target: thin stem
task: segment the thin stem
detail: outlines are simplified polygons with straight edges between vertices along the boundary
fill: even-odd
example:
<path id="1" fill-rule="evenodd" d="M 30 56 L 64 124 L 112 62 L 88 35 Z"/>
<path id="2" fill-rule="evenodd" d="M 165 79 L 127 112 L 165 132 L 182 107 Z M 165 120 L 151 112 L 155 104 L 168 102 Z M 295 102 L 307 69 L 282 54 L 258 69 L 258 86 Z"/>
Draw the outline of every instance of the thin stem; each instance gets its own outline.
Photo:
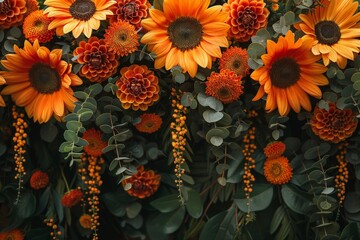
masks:
<path id="1" fill-rule="evenodd" d="M 65 184 L 65 186 L 68 192 L 70 191 L 70 189 L 66 178 L 64 173 L 63 168 L 60 168 L 60 170 L 61 176 Z"/>

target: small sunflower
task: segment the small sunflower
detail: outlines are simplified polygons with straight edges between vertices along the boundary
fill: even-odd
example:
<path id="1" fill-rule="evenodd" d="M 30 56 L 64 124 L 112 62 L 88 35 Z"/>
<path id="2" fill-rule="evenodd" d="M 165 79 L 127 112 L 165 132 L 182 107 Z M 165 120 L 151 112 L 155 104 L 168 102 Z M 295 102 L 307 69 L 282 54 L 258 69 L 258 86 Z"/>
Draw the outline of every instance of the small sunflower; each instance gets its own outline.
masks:
<path id="1" fill-rule="evenodd" d="M 108 27 L 105 31 L 104 40 L 110 50 L 115 52 L 118 56 L 126 56 L 136 51 L 139 45 L 138 41 L 139 37 L 136 31 L 135 32 L 135 27 L 127 22 L 119 20 L 121 21 L 115 22 Z"/>
<path id="2" fill-rule="evenodd" d="M 21 24 L 24 18 L 27 11 L 26 2 L 25 0 L 4 0 L 0 2 L 0 29 L 8 29 L 14 26 L 17 26 Z"/>
<path id="3" fill-rule="evenodd" d="M 321 0 L 314 10 L 308 12 L 308 14 L 300 14 L 299 17 L 302 21 L 294 25 L 298 29 L 304 32 L 306 34 L 301 38 L 312 41 L 312 46 L 311 50 L 313 54 L 321 56 L 326 67 L 330 62 L 336 62 L 340 68 L 345 68 L 348 59 L 353 60 L 354 58 L 354 54 L 359 53 L 360 43 L 360 26 L 358 23 L 360 20 L 360 13 L 356 13 L 358 10 L 358 1 L 348 0 Z"/>
<path id="4" fill-rule="evenodd" d="M 108 143 L 102 140 L 101 132 L 98 130 L 92 128 L 85 131 L 82 137 L 84 139 L 89 143 L 88 145 L 84 147 L 84 150 L 88 155 L 97 157 L 98 156 L 102 155 L 102 149 L 106 147 Z"/>
<path id="5" fill-rule="evenodd" d="M 149 133 L 153 133 L 159 130 L 162 124 L 162 119 L 159 115 L 152 113 L 150 114 L 142 114 L 140 117 L 140 122 L 135 125 L 136 129 L 140 132 Z"/>
<path id="6" fill-rule="evenodd" d="M 275 185 L 280 185 L 288 183 L 291 180 L 292 176 L 292 168 L 287 158 L 283 156 L 276 158 L 267 159 L 264 164 L 264 175 L 267 181 Z"/>
<path id="7" fill-rule="evenodd" d="M 42 170 L 36 170 L 31 176 L 30 180 L 30 184 L 31 188 L 35 189 L 36 190 L 42 189 L 46 187 L 48 185 L 49 181 L 49 176 L 47 173 L 40 171 Z"/>
<path id="8" fill-rule="evenodd" d="M 25 18 L 23 25 L 23 32 L 25 36 L 25 38 L 29 39 L 30 42 L 34 42 L 37 38 L 39 42 L 40 43 L 50 42 L 55 34 L 55 30 L 48 30 L 48 27 L 52 19 L 47 16 L 43 14 L 44 10 L 35 10 L 37 11 L 33 11 L 30 15 Z"/>
<path id="9" fill-rule="evenodd" d="M 74 206 L 75 206 L 80 203 L 83 196 L 83 192 L 79 189 L 73 189 L 68 192 L 64 194 L 61 200 L 62 205 L 65 207 L 70 208 Z"/>
<path id="10" fill-rule="evenodd" d="M 79 221 L 79 222 L 82 228 L 83 227 L 85 229 L 90 229 L 92 225 L 92 218 L 91 216 L 87 214 L 84 214 L 80 216 Z"/>
<path id="11" fill-rule="evenodd" d="M 288 114 L 291 108 L 296 112 L 300 112 L 301 107 L 308 111 L 312 110 L 308 94 L 319 99 L 323 94 L 318 86 L 328 85 L 328 80 L 323 74 L 328 68 L 316 62 L 322 57 L 313 55 L 310 50 L 312 41 L 300 39 L 295 42 L 293 33 L 289 30 L 285 37 L 280 36 L 277 43 L 270 40 L 267 41 L 267 53 L 261 56 L 265 65 L 257 69 L 250 75 L 252 79 L 260 83 L 260 87 L 253 101 L 258 100 L 267 94 L 266 104 L 265 109 L 271 112 L 278 108 L 280 115 L 284 116 Z"/>
<path id="12" fill-rule="evenodd" d="M 230 103 L 236 100 L 240 97 L 243 92 L 242 77 L 235 74 L 234 72 L 226 69 L 220 71 L 220 73 L 212 72 L 210 76 L 207 78 L 206 87 L 206 94 L 214 97 L 224 103 Z"/>
<path id="13" fill-rule="evenodd" d="M 283 142 L 279 141 L 275 141 L 268 144 L 267 145 L 264 149 L 264 153 L 267 158 L 276 158 L 281 156 L 285 152 L 286 146 Z"/>
<path id="14" fill-rule="evenodd" d="M 221 58 L 219 60 L 219 69 L 228 69 L 234 72 L 238 75 L 241 76 L 245 76 L 249 74 L 248 57 L 247 50 L 239 47 L 230 47 L 223 53 Z"/>

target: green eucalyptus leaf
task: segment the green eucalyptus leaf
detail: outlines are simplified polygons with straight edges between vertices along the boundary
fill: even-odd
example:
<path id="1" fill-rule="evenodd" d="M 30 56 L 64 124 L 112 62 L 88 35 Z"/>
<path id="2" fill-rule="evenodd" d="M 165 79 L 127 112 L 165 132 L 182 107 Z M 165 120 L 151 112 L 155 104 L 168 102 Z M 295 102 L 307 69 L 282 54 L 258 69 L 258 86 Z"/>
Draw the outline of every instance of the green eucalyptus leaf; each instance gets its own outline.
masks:
<path id="1" fill-rule="evenodd" d="M 254 185 L 252 194 L 250 196 L 250 211 L 260 211 L 266 209 L 270 204 L 272 200 L 273 196 L 273 189 L 272 185 L 266 184 L 256 184 L 258 185 Z M 240 210 L 247 213 L 248 209 L 247 204 L 248 200 L 244 195 L 242 198 L 235 198 L 234 201 Z"/>
<path id="2" fill-rule="evenodd" d="M 217 112 L 213 110 L 209 110 L 211 109 L 207 110 L 203 113 L 203 117 L 205 121 L 209 123 L 213 123 L 217 122 L 223 118 L 224 114 L 221 112 Z"/>
<path id="3" fill-rule="evenodd" d="M 159 211 L 163 213 L 168 213 L 173 211 L 178 208 L 179 208 L 180 205 L 179 202 L 178 194 L 170 194 L 172 195 L 168 195 L 158 198 L 150 203 L 150 205 L 157 209 Z"/>
<path id="4" fill-rule="evenodd" d="M 142 208 L 142 205 L 141 204 L 137 202 L 135 202 L 131 203 L 127 208 L 126 206 L 126 213 L 127 217 L 131 218 L 135 218 L 140 212 Z"/>
<path id="5" fill-rule="evenodd" d="M 282 197 L 286 205 L 293 211 L 300 214 L 304 215 L 308 212 L 309 208 L 312 204 L 311 200 L 309 198 L 308 194 L 304 192 L 302 192 L 298 190 L 294 187 L 290 185 L 283 185 L 281 191 Z"/>
<path id="6" fill-rule="evenodd" d="M 181 206 L 174 211 L 166 213 L 163 213 L 163 220 L 165 220 L 163 227 L 163 232 L 167 234 L 169 234 L 173 233 L 180 228 L 181 225 L 185 216 L 185 207 L 183 206 Z"/>
<path id="7" fill-rule="evenodd" d="M 41 125 L 40 132 L 41 139 L 45 141 L 45 142 L 49 142 L 49 143 L 53 142 L 56 137 L 58 133 L 58 129 L 57 128 L 54 124 L 49 121 L 49 122 L 46 123 Z"/>
<path id="8" fill-rule="evenodd" d="M 187 191 L 188 195 L 188 199 L 185 206 L 186 206 L 186 209 L 190 216 L 196 219 L 197 219 L 202 216 L 203 210 L 203 206 L 201 198 L 199 192 L 191 189 Z"/>

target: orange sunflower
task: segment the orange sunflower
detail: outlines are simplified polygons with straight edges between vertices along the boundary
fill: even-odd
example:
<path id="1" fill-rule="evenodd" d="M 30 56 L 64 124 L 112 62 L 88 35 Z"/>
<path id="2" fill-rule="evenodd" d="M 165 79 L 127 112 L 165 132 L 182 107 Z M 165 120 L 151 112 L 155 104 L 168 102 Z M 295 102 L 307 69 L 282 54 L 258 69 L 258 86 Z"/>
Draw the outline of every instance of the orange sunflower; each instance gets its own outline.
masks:
<path id="1" fill-rule="evenodd" d="M 47 122 L 53 116 L 60 120 L 68 111 L 72 111 L 75 105 L 74 104 L 77 100 L 73 95 L 73 91 L 70 86 L 77 86 L 82 84 L 82 80 L 76 75 L 71 72 L 72 65 L 60 59 L 62 58 L 62 49 L 50 50 L 44 46 L 40 46 L 37 39 L 32 46 L 31 42 L 26 41 L 23 50 L 14 45 L 14 54 L 7 54 L 1 63 L 8 71 L 0 71 L 0 75 L 4 77 L 8 85 L 2 90 L 2 94 L 10 95 L 17 106 L 24 107 L 29 117 L 40 123 Z"/>
<path id="2" fill-rule="evenodd" d="M 25 0 L 4 0 L 0 2 L 0 29 L 6 29 L 10 28 L 14 26 L 17 26 L 21 24 L 27 11 L 26 2 Z"/>
<path id="3" fill-rule="evenodd" d="M 37 38 L 40 43 L 50 42 L 55 34 L 55 30 L 48 30 L 48 27 L 52 19 L 47 16 L 43 14 L 44 10 L 37 10 L 32 12 L 29 16 L 25 18 L 25 20 L 23 24 L 23 32 L 26 38 L 30 40 L 30 42 L 34 42 Z"/>
<path id="4" fill-rule="evenodd" d="M 238 75 L 240 76 L 244 76 L 248 74 L 249 73 L 248 58 L 247 50 L 239 47 L 230 47 L 223 53 L 221 58 L 219 60 L 219 69 L 228 69 L 234 72 Z"/>
<path id="5" fill-rule="evenodd" d="M 84 150 L 88 155 L 97 157 L 98 156 L 102 155 L 102 149 L 106 147 L 107 146 L 107 142 L 103 141 L 101 136 L 101 132 L 99 130 L 93 129 L 89 129 L 85 131 L 82 137 L 84 139 L 89 143 L 88 145 L 84 147 Z"/>
<path id="6" fill-rule="evenodd" d="M 153 133 L 159 130 L 161 126 L 162 122 L 162 118 L 159 115 L 152 113 L 148 114 L 142 114 L 140 117 L 141 121 L 137 124 L 135 126 L 138 131 L 146 133 Z"/>
<path id="7" fill-rule="evenodd" d="M 319 99 L 322 94 L 319 86 L 328 85 L 328 80 L 323 74 L 328 68 L 316 62 L 322 57 L 313 55 L 310 50 L 312 41 L 300 39 L 294 42 L 294 34 L 289 30 L 285 37 L 280 36 L 277 43 L 270 40 L 267 41 L 267 54 L 262 55 L 264 66 L 257 69 L 251 74 L 251 78 L 260 83 L 260 87 L 253 101 L 258 100 L 267 94 L 266 104 L 265 109 L 271 112 L 278 108 L 280 115 L 287 115 L 291 107 L 295 112 L 299 112 L 301 107 L 308 111 L 312 110 L 308 94 Z"/>
<path id="8" fill-rule="evenodd" d="M 222 11 L 222 6 L 215 6 L 208 8 L 211 0 L 164 0 L 163 5 L 163 11 L 152 9 L 149 10 L 150 18 L 142 20 L 142 25 L 148 32 L 142 37 L 141 42 L 148 45 L 148 49 L 157 55 L 155 62 L 155 68 L 160 68 L 164 66 L 168 70 L 177 65 L 183 69 L 183 72 L 188 72 L 192 78 L 197 74 L 198 65 L 204 68 L 211 68 L 213 59 L 221 57 L 220 47 L 228 47 L 228 42 L 226 38 L 229 27 L 225 22 L 229 14 Z"/>
<path id="9" fill-rule="evenodd" d="M 111 6 L 117 2 L 114 0 L 46 0 L 43 5 L 49 6 L 45 9 L 45 13 L 50 17 L 53 17 L 54 19 L 49 26 L 50 30 L 56 28 L 56 33 L 60 36 L 65 34 L 71 32 L 75 38 L 78 38 L 82 32 L 88 38 L 90 38 L 92 34 L 92 29 L 97 30 L 100 26 L 100 21 L 105 20 L 107 15 L 113 15 L 112 11 L 108 9 Z"/>
<path id="10" fill-rule="evenodd" d="M 312 49 L 313 54 L 322 56 L 323 61 L 326 67 L 330 62 L 336 62 L 340 68 L 345 68 L 348 59 L 353 60 L 354 58 L 354 53 L 359 53 L 360 41 L 360 26 L 358 23 L 360 20 L 360 13 L 355 13 L 358 9 L 358 2 L 351 0 L 321 0 L 321 3 L 312 11 L 307 14 L 300 14 L 299 18 L 303 21 L 294 25 L 297 29 L 301 30 L 306 34 L 301 38 L 311 40 L 312 44 Z"/>
<path id="11" fill-rule="evenodd" d="M 293 170 L 289 162 L 288 158 L 282 156 L 277 158 L 267 159 L 264 164 L 264 175 L 267 181 L 273 184 L 278 185 L 285 184 L 291 180 L 293 174 L 292 171 Z"/>

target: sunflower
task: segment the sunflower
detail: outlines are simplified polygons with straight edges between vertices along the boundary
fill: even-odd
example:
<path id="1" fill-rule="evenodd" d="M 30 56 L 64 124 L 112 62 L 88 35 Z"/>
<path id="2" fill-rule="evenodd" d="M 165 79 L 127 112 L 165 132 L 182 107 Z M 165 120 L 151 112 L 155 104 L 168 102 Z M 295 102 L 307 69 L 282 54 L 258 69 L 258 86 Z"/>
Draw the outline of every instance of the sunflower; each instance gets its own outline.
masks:
<path id="1" fill-rule="evenodd" d="M 48 30 L 48 27 L 52 19 L 47 16 L 43 14 L 44 10 L 35 10 L 37 11 L 33 11 L 30 15 L 25 18 L 23 25 L 23 32 L 25 36 L 25 38 L 29 39 L 30 42 L 34 42 L 37 38 L 38 39 L 40 43 L 50 42 L 55 34 L 55 30 Z"/>
<path id="2" fill-rule="evenodd" d="M 277 43 L 270 40 L 267 41 L 267 54 L 262 55 L 264 66 L 257 69 L 251 74 L 251 78 L 260 83 L 260 87 L 253 101 L 258 100 L 267 94 L 266 104 L 265 109 L 271 112 L 278 108 L 280 115 L 287 115 L 291 108 L 296 112 L 300 111 L 301 105 L 306 111 L 311 111 L 311 104 L 307 93 L 316 98 L 320 98 L 322 94 L 319 86 L 328 85 L 328 80 L 322 73 L 326 72 L 326 67 L 316 62 L 322 57 L 313 55 L 310 50 L 312 41 L 300 39 L 294 42 L 294 34 L 289 30 L 285 37 L 280 36 Z"/>
<path id="3" fill-rule="evenodd" d="M 303 21 L 294 25 L 297 29 L 301 30 L 306 34 L 301 38 L 311 40 L 312 44 L 312 49 L 313 54 L 322 56 L 323 61 L 326 66 L 331 62 L 336 62 L 340 68 L 345 68 L 348 59 L 353 60 L 354 58 L 354 53 L 359 53 L 360 41 L 360 26 L 358 23 L 360 20 L 360 13 L 356 13 L 358 9 L 358 2 L 351 0 L 321 0 L 321 4 L 315 7 L 315 9 L 307 14 L 300 14 L 299 18 Z"/>
<path id="4" fill-rule="evenodd" d="M 222 11 L 222 6 L 214 6 L 208 9 L 206 8 L 210 5 L 210 0 L 164 0 L 163 5 L 163 11 L 152 9 L 149 10 L 150 18 L 142 20 L 142 25 L 148 32 L 142 37 L 141 42 L 148 45 L 148 49 L 157 55 L 155 62 L 155 68 L 160 68 L 164 66 L 168 70 L 177 65 L 183 69 L 183 72 L 188 72 L 192 78 L 197 74 L 198 65 L 204 68 L 211 68 L 213 59 L 221 57 L 220 47 L 228 47 L 228 42 L 226 38 L 229 27 L 225 22 L 229 14 Z"/>
<path id="5" fill-rule="evenodd" d="M 31 188 L 35 189 L 36 190 L 42 189 L 46 187 L 48 185 L 49 181 L 49 177 L 47 173 L 40 171 L 42 170 L 36 170 L 31 176 L 30 180 L 30 184 Z"/>
<path id="6" fill-rule="evenodd" d="M 93 129 L 89 129 L 85 131 L 82 137 L 84 139 L 89 143 L 88 145 L 84 147 L 84 150 L 88 155 L 97 157 L 98 156 L 102 155 L 102 149 L 106 147 L 107 146 L 107 142 L 103 141 L 101 136 L 101 132 L 99 130 Z"/>
<path id="7" fill-rule="evenodd" d="M 273 184 L 278 185 L 284 184 L 290 181 L 292 177 L 292 168 L 287 157 L 281 156 L 282 157 L 267 159 L 264 164 L 264 175 L 267 181 Z"/>
<path id="8" fill-rule="evenodd" d="M 159 130 L 161 126 L 162 122 L 162 118 L 159 115 L 152 113 L 148 114 L 142 114 L 140 117 L 141 121 L 135 125 L 136 129 L 141 132 L 148 133 L 153 133 Z"/>
<path id="9" fill-rule="evenodd" d="M 249 73 L 248 58 L 247 50 L 239 47 L 230 47 L 223 53 L 221 58 L 219 60 L 219 69 L 228 69 L 234 72 L 238 75 L 240 76 L 244 76 L 248 74 Z"/>
<path id="10" fill-rule="evenodd" d="M 264 153 L 267 158 L 275 158 L 279 157 L 285 152 L 286 146 L 283 142 L 279 141 L 275 141 L 270 143 L 264 148 Z"/>
<path id="11" fill-rule="evenodd" d="M 134 26 L 127 22 L 121 20 L 114 23 L 109 26 L 105 31 L 104 40 L 106 44 L 110 50 L 115 52 L 118 56 L 125 56 L 136 51 L 139 45 L 138 41 L 139 37 L 136 31 Z"/>
<path id="12" fill-rule="evenodd" d="M 92 218 L 91 216 L 87 214 L 84 214 L 79 218 L 79 222 L 82 228 L 83 227 L 85 229 L 90 229 L 92 225 Z"/>
<path id="13" fill-rule="evenodd" d="M 24 18 L 27 11 L 26 2 L 25 0 L 4 0 L 0 2 L 0 29 L 6 29 L 10 28 L 14 26 L 17 26 L 21 24 Z"/>
<path id="14" fill-rule="evenodd" d="M 53 116 L 60 120 L 68 111 L 72 111 L 75 105 L 74 104 L 77 100 L 73 95 L 73 91 L 70 86 L 82 85 L 82 81 L 79 77 L 71 72 L 72 65 L 60 59 L 62 58 L 62 49 L 56 49 L 51 51 L 47 48 L 40 45 L 37 39 L 32 46 L 31 42 L 25 41 L 24 48 L 22 49 L 15 45 L 14 48 L 14 54 L 8 54 L 4 57 L 7 59 L 0 62 L 8 71 L 0 71 L 0 75 L 4 77 L 8 85 L 2 90 L 2 94 L 10 95 L 17 106 L 24 107 L 29 117 L 40 123 L 46 122 Z"/>
<path id="15" fill-rule="evenodd" d="M 45 9 L 44 13 L 48 14 L 49 17 L 53 17 L 55 19 L 50 23 L 49 28 L 50 30 L 56 28 L 56 32 L 59 36 L 63 35 L 72 31 L 73 37 L 78 38 L 82 32 L 88 38 L 90 38 L 92 34 L 92 29 L 97 30 L 100 26 L 100 20 L 105 20 L 107 15 L 113 15 L 112 11 L 108 9 L 111 6 L 117 2 L 114 0 L 46 0 L 43 5 L 49 6 Z"/>

